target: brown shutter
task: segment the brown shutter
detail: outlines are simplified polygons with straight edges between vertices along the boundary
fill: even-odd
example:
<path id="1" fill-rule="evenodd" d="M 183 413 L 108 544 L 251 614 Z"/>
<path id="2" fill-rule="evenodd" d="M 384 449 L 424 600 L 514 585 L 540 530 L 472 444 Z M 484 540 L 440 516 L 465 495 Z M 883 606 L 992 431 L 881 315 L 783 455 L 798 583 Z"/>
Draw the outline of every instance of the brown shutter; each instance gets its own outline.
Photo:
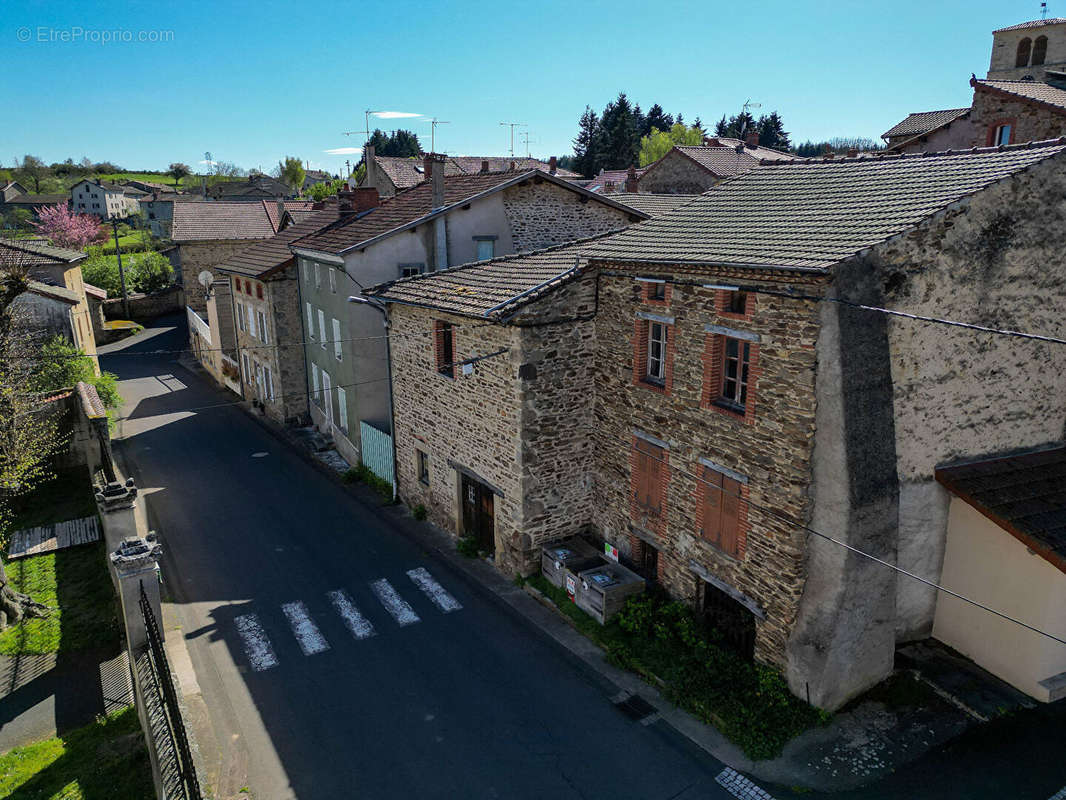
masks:
<path id="1" fill-rule="evenodd" d="M 720 546 L 723 551 L 733 555 L 737 553 L 741 485 L 738 481 L 722 476 L 722 496 L 721 533 Z"/>
<path id="2" fill-rule="evenodd" d="M 657 514 L 661 509 L 661 489 L 659 477 L 661 472 L 662 449 L 645 441 L 638 439 L 636 445 L 636 473 L 634 477 L 634 481 L 636 500 L 639 505 Z"/>
<path id="3" fill-rule="evenodd" d="M 718 472 L 705 466 L 703 470 L 705 504 L 704 511 L 703 529 L 702 533 L 703 537 L 717 546 L 720 546 L 721 522 L 721 509 L 722 499 L 720 487 L 723 476 Z"/>

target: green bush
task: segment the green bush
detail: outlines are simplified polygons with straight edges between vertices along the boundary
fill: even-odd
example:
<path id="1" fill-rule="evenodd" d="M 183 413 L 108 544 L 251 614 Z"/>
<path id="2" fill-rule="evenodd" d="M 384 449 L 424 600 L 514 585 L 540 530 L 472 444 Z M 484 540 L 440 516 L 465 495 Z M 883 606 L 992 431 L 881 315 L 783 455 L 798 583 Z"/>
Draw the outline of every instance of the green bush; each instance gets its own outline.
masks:
<path id="1" fill-rule="evenodd" d="M 378 476 L 369 468 L 362 464 L 347 469 L 341 476 L 342 482 L 349 483 L 362 482 L 378 492 L 384 500 L 391 501 L 393 493 L 391 484 Z"/>
<path id="2" fill-rule="evenodd" d="M 106 371 L 97 376 L 94 372 L 92 361 L 80 350 L 60 336 L 55 336 L 42 346 L 40 362 L 30 379 L 30 390 L 40 392 L 47 392 L 71 387 L 81 380 L 95 386 L 102 402 L 107 409 L 117 408 L 123 401 L 117 390 L 117 376 Z"/>
<path id="3" fill-rule="evenodd" d="M 169 261 L 158 252 L 150 251 L 123 256 L 123 264 L 128 291 L 149 293 L 167 288 L 173 281 L 173 269 Z M 85 281 L 105 290 L 111 295 L 118 296 L 121 292 L 121 278 L 116 257 L 96 252 L 99 248 L 89 247 L 90 255 L 82 264 L 82 274 Z"/>
<path id="4" fill-rule="evenodd" d="M 458 539 L 456 547 L 457 551 L 462 555 L 469 558 L 476 558 L 479 554 L 479 550 L 477 542 L 473 537 L 467 537 L 465 536 Z"/>
<path id="5" fill-rule="evenodd" d="M 422 521 L 426 519 L 427 515 L 427 511 L 426 507 L 422 504 L 417 504 L 412 510 L 413 517 L 418 521 Z"/>

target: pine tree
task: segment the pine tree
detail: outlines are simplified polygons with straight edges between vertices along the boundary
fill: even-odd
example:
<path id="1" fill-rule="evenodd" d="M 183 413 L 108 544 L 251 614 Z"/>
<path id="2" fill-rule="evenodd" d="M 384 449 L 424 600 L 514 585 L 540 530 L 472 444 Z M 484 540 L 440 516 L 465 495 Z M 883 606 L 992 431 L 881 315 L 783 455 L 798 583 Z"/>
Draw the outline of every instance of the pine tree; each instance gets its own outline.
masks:
<path id="1" fill-rule="evenodd" d="M 766 147 L 783 150 L 790 150 L 791 144 L 788 132 L 784 130 L 783 122 L 778 112 L 774 111 L 767 115 L 762 116 L 757 123 L 757 128 L 759 135 L 759 144 Z"/>
<path id="2" fill-rule="evenodd" d="M 587 104 L 585 111 L 580 119 L 578 136 L 573 139 L 574 151 L 574 170 L 585 177 L 593 177 L 596 173 L 596 162 L 598 157 L 595 151 L 597 134 L 600 126 L 600 120 L 595 112 Z"/>
<path id="3" fill-rule="evenodd" d="M 671 115 L 665 113 L 661 105 L 657 103 L 650 108 L 645 117 L 641 136 L 648 136 L 654 128 L 663 131 L 669 131 L 675 122 Z"/>

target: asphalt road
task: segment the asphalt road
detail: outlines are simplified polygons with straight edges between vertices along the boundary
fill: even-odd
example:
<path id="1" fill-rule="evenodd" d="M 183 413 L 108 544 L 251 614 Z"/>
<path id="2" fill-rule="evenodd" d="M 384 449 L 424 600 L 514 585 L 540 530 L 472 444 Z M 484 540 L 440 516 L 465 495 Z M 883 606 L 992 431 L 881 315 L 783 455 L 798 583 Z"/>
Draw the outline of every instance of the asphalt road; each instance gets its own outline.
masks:
<path id="1" fill-rule="evenodd" d="M 514 618 L 498 601 L 391 529 L 375 512 L 351 498 L 235 407 L 206 379 L 181 367 L 175 355 L 145 355 L 147 350 L 186 348 L 183 320 L 166 320 L 100 361 L 119 376 L 126 405 L 120 445 L 147 502 L 150 520 L 164 541 L 164 590 L 173 600 L 223 763 L 218 795 L 224 797 L 247 786 L 255 800 L 278 798 L 688 798 L 730 798 L 713 780 L 723 767 L 661 723 L 642 726 L 610 703 L 610 691 L 551 642 Z M 424 567 L 433 583 L 420 587 L 407 572 Z"/>

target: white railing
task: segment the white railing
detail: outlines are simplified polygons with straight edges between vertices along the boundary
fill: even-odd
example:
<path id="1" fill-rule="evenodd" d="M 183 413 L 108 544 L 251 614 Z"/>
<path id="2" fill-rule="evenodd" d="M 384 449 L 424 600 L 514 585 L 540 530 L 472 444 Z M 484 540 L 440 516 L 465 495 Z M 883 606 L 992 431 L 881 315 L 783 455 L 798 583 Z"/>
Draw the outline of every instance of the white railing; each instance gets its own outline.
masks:
<path id="1" fill-rule="evenodd" d="M 211 330 L 209 326 L 192 308 L 187 306 L 186 309 L 189 328 L 191 332 L 196 332 L 206 344 L 212 344 Z"/>

